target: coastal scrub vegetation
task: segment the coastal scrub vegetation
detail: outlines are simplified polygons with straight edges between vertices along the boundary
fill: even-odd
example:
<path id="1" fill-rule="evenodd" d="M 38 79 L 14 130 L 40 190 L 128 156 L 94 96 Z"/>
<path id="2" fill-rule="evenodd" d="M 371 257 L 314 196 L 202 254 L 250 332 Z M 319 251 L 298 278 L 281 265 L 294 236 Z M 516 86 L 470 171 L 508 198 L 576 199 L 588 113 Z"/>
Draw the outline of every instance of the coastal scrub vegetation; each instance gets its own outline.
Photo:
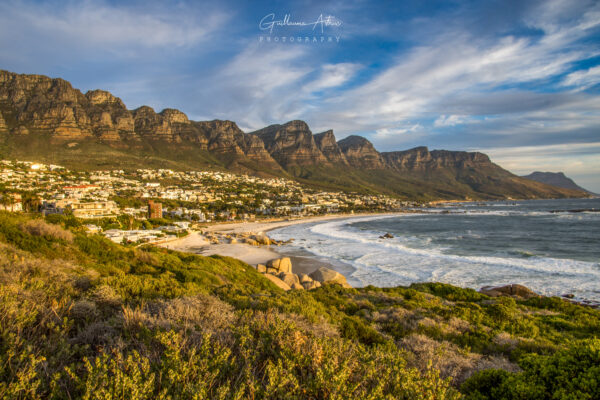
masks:
<path id="1" fill-rule="evenodd" d="M 491 298 L 475 291 L 438 283 L 413 284 L 409 287 L 345 289 L 334 284 L 309 291 L 282 291 L 248 265 L 229 257 L 204 257 L 153 247 L 132 248 L 118 245 L 98 235 L 90 235 L 68 217 L 43 219 L 0 212 L 0 399 L 118 399 L 210 399 L 460 399 L 600 399 L 600 311 L 555 298 L 520 300 L 508 297 Z"/>

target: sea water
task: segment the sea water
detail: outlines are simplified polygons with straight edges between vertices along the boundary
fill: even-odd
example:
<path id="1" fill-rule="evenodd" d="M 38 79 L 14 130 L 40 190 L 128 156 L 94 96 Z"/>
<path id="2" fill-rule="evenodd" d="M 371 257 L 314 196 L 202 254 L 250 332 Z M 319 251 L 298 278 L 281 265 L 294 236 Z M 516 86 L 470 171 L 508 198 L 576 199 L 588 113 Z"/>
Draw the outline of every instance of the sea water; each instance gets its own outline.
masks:
<path id="1" fill-rule="evenodd" d="M 524 285 L 541 294 L 556 295 L 572 294 L 578 299 L 600 304 L 600 211 L 600 199 L 567 199 L 468 203 L 454 204 L 450 206 L 418 210 L 414 213 L 396 215 L 356 217 L 288 226 L 268 233 L 275 239 L 294 239 L 293 243 L 284 247 L 282 252 L 293 255 L 310 255 L 330 264 L 351 266 L 348 282 L 357 287 L 371 285 L 383 287 L 406 285 L 415 282 L 437 281 L 477 289 L 484 286 L 516 283 Z M 390 240 L 380 238 L 385 232 L 394 235 Z"/>

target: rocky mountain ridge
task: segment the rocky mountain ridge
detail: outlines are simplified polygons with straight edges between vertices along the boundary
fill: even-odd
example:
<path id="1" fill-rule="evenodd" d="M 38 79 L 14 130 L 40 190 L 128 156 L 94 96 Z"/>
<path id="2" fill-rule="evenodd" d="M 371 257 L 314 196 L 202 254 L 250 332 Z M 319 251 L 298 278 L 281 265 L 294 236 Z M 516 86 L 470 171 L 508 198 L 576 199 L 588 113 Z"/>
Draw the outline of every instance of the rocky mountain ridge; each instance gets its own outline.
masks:
<path id="1" fill-rule="evenodd" d="M 84 150 L 67 157 L 81 143 L 104 148 L 124 159 L 135 153 L 138 157 L 133 164 L 143 162 L 150 157 L 160 163 L 161 159 L 179 165 L 208 165 L 246 172 L 298 178 L 310 184 L 411 196 L 451 198 L 488 197 L 559 197 L 582 195 L 578 192 L 554 188 L 520 178 L 492 163 L 485 154 L 439 150 L 430 151 L 425 147 L 393 152 L 378 152 L 365 137 L 351 135 L 337 142 L 332 129 L 314 135 L 306 123 L 298 120 L 272 125 L 250 133 L 243 132 L 235 122 L 226 120 L 192 121 L 182 111 L 167 108 L 158 113 L 148 105 L 129 111 L 121 99 L 104 90 L 92 90 L 84 94 L 65 80 L 38 75 L 18 74 L 0 70 L 0 130 L 9 156 L 22 155 L 40 156 L 40 149 L 51 152 L 52 160 L 59 162 L 66 156 L 68 160 L 99 159 L 97 164 L 108 163 L 102 150 L 96 156 Z M 430 186 L 420 191 L 422 181 L 428 181 Z M 500 192 L 492 187 L 503 187 Z"/>
<path id="2" fill-rule="evenodd" d="M 583 188 L 577 184 L 570 178 L 566 176 L 563 172 L 544 172 L 536 171 L 528 175 L 521 177 L 528 179 L 536 181 L 542 183 L 566 189 L 583 191 L 588 193 L 593 194 L 593 193 Z"/>

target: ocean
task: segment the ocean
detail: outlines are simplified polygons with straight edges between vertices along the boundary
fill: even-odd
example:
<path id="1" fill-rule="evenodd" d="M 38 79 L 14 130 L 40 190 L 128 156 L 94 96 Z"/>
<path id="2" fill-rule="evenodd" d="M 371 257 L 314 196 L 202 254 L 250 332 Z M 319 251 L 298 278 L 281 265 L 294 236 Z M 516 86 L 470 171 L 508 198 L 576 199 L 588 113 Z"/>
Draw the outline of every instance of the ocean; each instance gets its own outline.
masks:
<path id="1" fill-rule="evenodd" d="M 577 300 L 600 304 L 600 199 L 566 199 L 562 200 L 542 200 L 460 203 L 433 209 L 422 209 L 410 214 L 356 217 L 288 226 L 268 232 L 270 236 L 279 240 L 293 238 L 294 242 L 281 248 L 281 253 L 297 257 L 308 256 L 343 269 L 349 283 L 356 287 L 371 285 L 386 287 L 410 284 L 416 282 L 436 281 L 477 289 L 484 286 L 516 283 L 524 285 L 541 294 L 559 296 L 572 293 Z M 388 232 L 395 237 L 388 239 L 379 237 Z"/>

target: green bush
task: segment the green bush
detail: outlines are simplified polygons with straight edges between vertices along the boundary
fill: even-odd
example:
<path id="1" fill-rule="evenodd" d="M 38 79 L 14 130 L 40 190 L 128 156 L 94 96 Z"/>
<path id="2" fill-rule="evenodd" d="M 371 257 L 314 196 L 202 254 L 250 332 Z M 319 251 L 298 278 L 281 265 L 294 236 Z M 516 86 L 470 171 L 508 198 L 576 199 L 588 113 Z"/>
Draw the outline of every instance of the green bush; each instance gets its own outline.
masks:
<path id="1" fill-rule="evenodd" d="M 371 345 L 384 342 L 384 339 L 382 335 L 359 318 L 355 317 L 343 317 L 341 324 L 341 336 L 347 338 L 356 340 L 367 345 Z"/>
<path id="2" fill-rule="evenodd" d="M 342 398 L 453 399 L 459 396 L 456 388 L 465 377 L 474 374 L 460 388 L 468 399 L 534 399 L 598 398 L 600 311 L 548 297 L 518 302 L 509 297 L 488 298 L 466 289 L 435 283 L 419 284 L 408 287 L 346 289 L 333 284 L 313 290 L 281 291 L 248 264 L 228 257 L 205 257 L 149 246 L 142 248 L 123 247 L 97 235 L 88 235 L 67 216 L 40 219 L 0 212 L 0 398 L 204 398 L 327 399 Z"/>
<path id="3" fill-rule="evenodd" d="M 600 398 L 600 340 L 595 339 L 578 342 L 550 356 L 527 355 L 520 362 L 523 372 L 516 374 L 510 374 L 505 371 L 493 370 L 482 371 L 475 374 L 462 385 L 461 391 L 466 394 L 466 399 L 558 399 L 562 400 L 573 399 L 590 400 Z"/>
<path id="4" fill-rule="evenodd" d="M 466 288 L 462 288 L 447 284 L 434 282 L 428 282 L 426 283 L 415 283 L 410 285 L 410 288 L 423 292 L 430 293 L 448 300 L 455 301 L 478 301 L 489 297 L 472 289 Z"/>

